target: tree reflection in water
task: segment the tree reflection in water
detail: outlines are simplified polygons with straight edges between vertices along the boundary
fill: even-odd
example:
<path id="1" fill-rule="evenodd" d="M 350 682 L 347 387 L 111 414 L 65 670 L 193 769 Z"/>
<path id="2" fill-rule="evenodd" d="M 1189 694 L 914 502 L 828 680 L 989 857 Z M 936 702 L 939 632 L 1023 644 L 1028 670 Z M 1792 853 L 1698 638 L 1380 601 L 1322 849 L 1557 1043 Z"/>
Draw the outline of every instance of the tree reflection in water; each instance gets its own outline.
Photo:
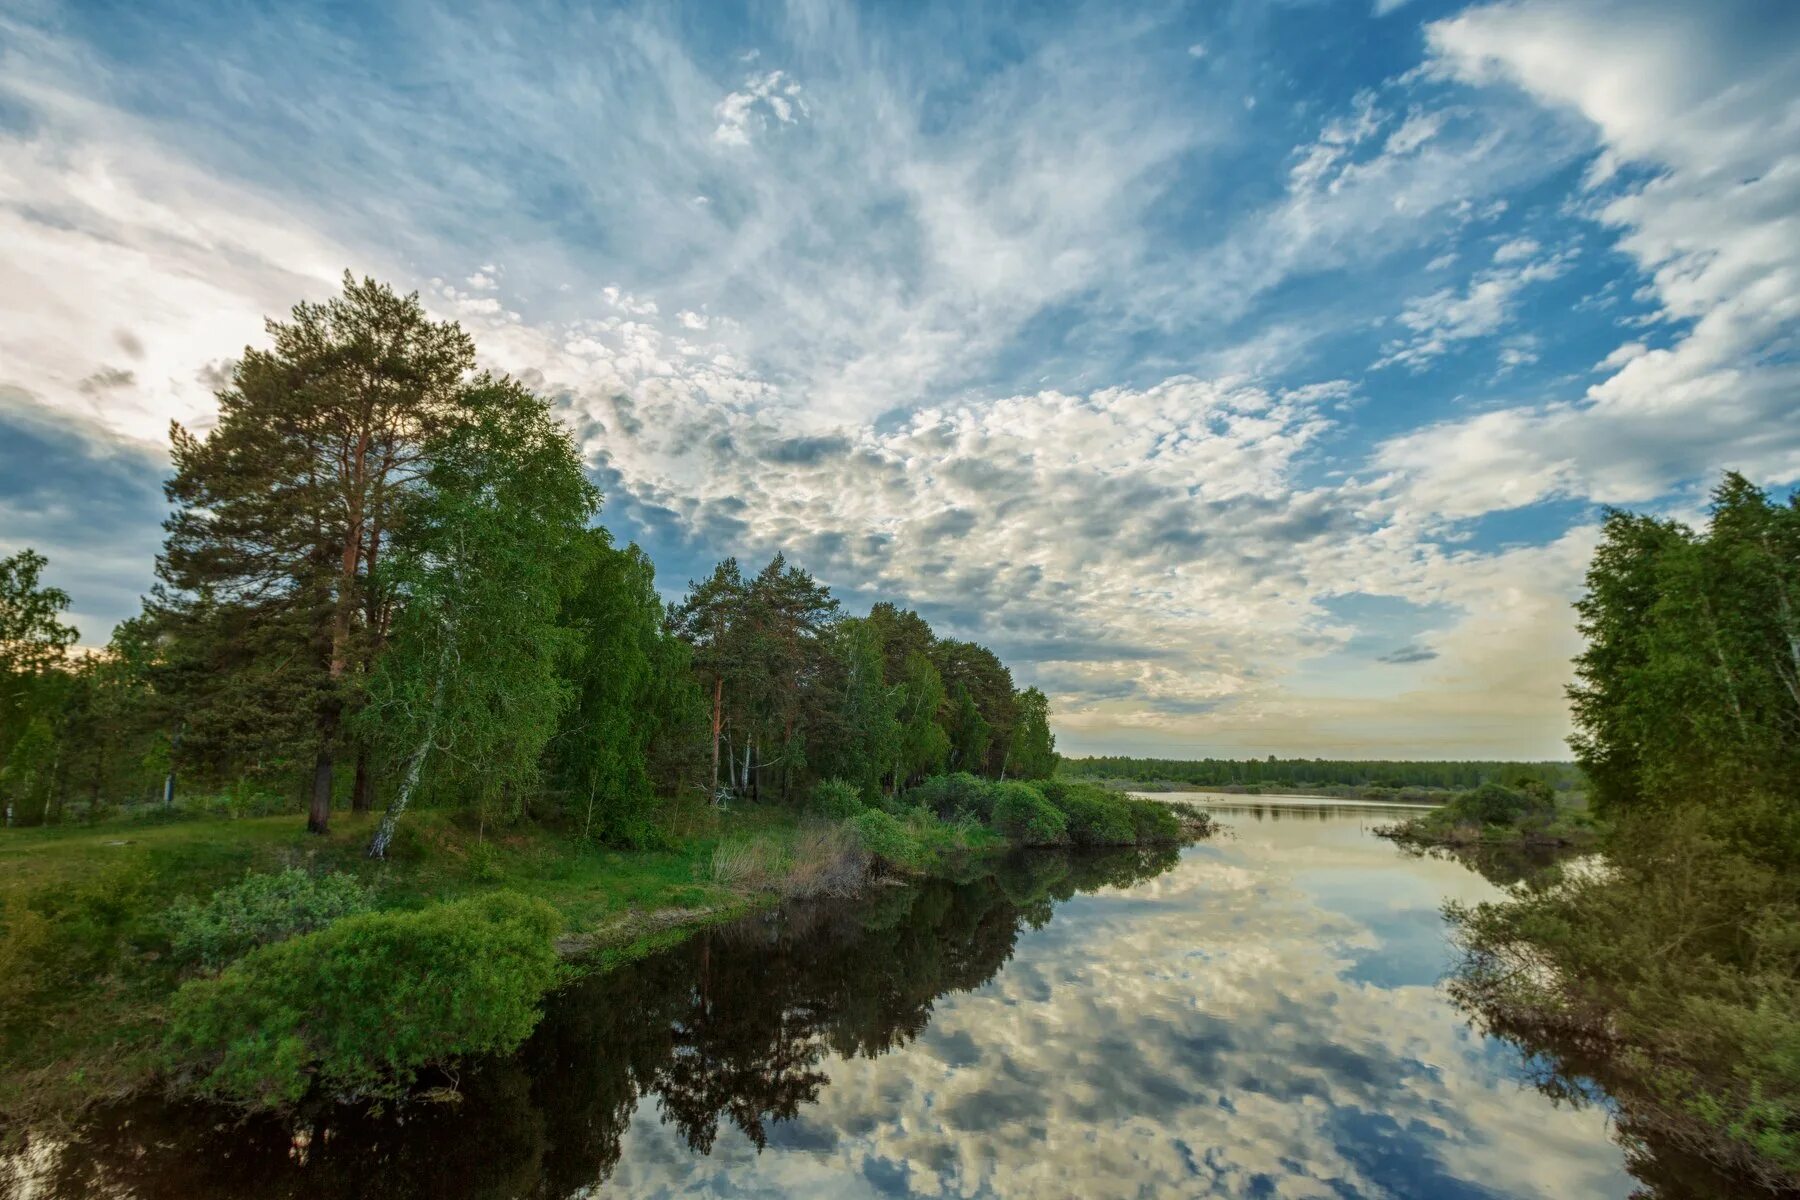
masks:
<path id="1" fill-rule="evenodd" d="M 1180 858 L 1174 846 L 1088 854 L 1019 856 L 971 880 L 882 889 L 863 902 L 796 906 L 699 934 L 679 946 L 582 982 L 553 998 L 539 1028 L 518 1056 L 473 1066 L 457 1083 L 460 1101 L 414 1104 L 384 1113 L 321 1110 L 295 1124 L 264 1119 L 241 1121 L 222 1110 L 142 1099 L 94 1111 L 73 1130 L 24 1137 L 24 1147 L 0 1162 L 0 1196 L 177 1198 L 246 1197 L 567 1197 L 606 1179 L 618 1162 L 623 1134 L 647 1097 L 696 1153 L 709 1153 L 721 1124 L 731 1123 L 761 1149 L 776 1122 L 794 1119 L 829 1083 L 825 1068 L 834 1057 L 876 1057 L 911 1042 L 927 1027 L 937 997 L 982 986 L 1009 960 L 1021 930 L 1046 924 L 1055 904 L 1085 890 L 1134 884 L 1168 871 Z"/>
<path id="2" fill-rule="evenodd" d="M 1522 1011 L 1507 1003 L 1478 968 L 1478 954 L 1471 952 L 1445 982 L 1449 997 L 1479 1031 L 1504 1041 L 1519 1057 L 1519 1076 L 1558 1106 L 1579 1110 L 1597 1104 L 1606 1106 L 1630 1174 L 1642 1185 L 1633 1195 L 1644 1200 L 1708 1200 L 1715 1197 L 1770 1195 L 1765 1189 L 1702 1158 L 1665 1129 L 1641 1117 L 1632 1100 L 1637 1075 L 1617 1067 L 1617 1048 L 1584 1025 L 1558 1022 L 1550 1011 Z M 1500 887 L 1539 888 L 1590 856 L 1586 851 L 1502 843 L 1467 847 L 1400 847 L 1404 854 L 1457 861 Z"/>

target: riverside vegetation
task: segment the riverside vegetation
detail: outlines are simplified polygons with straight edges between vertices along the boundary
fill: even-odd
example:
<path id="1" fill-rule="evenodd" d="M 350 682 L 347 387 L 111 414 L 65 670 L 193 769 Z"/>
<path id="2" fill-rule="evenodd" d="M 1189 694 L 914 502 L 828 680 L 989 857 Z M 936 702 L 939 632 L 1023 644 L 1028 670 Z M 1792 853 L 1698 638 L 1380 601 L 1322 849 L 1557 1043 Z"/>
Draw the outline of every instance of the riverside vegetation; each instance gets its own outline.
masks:
<path id="1" fill-rule="evenodd" d="M 1012 846 L 1166 845 L 1205 831 L 1205 817 L 1054 775 L 1048 703 L 981 644 L 938 636 L 918 614 L 885 603 L 854 617 L 813 577 L 778 554 L 755 573 L 728 559 L 667 607 L 641 549 L 612 543 L 568 429 L 520 382 L 477 372 L 471 339 L 381 284 L 346 276 L 342 295 L 269 324 L 270 348 L 244 350 L 204 437 L 173 426 L 169 518 L 154 591 L 100 650 L 76 654 L 67 595 L 43 582 L 44 558 L 28 550 L 0 562 L 0 789 L 9 825 L 0 854 L 0 1114 L 45 1118 L 161 1081 L 173 1091 L 271 1110 L 312 1098 L 393 1100 L 432 1066 L 517 1046 L 575 957 L 601 967 L 693 926 L 784 895 L 846 894 L 872 873 L 927 874 Z"/>
<path id="2" fill-rule="evenodd" d="M 1645 515 L 1609 511 L 1577 610 L 1586 642 L 1570 692 L 1577 729 L 1573 742 L 1597 820 L 1609 826 L 1604 857 L 1519 882 L 1504 901 L 1450 910 L 1467 954 L 1451 990 L 1489 1028 L 1519 1043 L 1554 1096 L 1581 1104 L 1597 1083 L 1613 1098 L 1628 1145 L 1660 1171 L 1686 1157 L 1734 1174 L 1739 1189 L 1800 1190 L 1800 497 L 1781 505 L 1734 474 L 1714 492 L 1710 525 L 1701 530 Z M 1529 804 L 1502 822 L 1512 835 L 1547 814 Z M 1708 1193 L 1713 1185 L 1675 1181 L 1673 1194 Z"/>

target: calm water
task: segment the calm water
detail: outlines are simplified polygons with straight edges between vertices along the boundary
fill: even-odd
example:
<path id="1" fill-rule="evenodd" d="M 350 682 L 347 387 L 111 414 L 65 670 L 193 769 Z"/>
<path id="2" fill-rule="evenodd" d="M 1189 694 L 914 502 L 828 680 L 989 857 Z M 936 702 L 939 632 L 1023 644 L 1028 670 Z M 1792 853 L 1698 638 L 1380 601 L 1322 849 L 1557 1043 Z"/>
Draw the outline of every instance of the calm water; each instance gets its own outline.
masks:
<path id="1" fill-rule="evenodd" d="M 1217 809 L 1236 835 L 1180 851 L 1088 857 L 1035 856 L 968 883 L 885 889 L 868 903 L 801 909 L 718 930 L 560 996 L 519 1058 L 464 1073 L 461 1104 L 418 1106 L 399 1114 L 236 1125 L 209 1111 L 139 1103 L 103 1113 L 70 1140 L 43 1139 L 0 1172 L 0 1191 L 21 1197 L 932 1196 L 1626 1197 L 1633 1189 L 1600 1108 L 1559 1108 L 1527 1084 L 1519 1052 L 1475 1034 L 1434 986 L 1452 960 L 1438 909 L 1444 900 L 1491 897 L 1495 886 L 1458 863 L 1405 856 L 1367 831 L 1392 815 L 1370 807 L 1231 799 Z"/>

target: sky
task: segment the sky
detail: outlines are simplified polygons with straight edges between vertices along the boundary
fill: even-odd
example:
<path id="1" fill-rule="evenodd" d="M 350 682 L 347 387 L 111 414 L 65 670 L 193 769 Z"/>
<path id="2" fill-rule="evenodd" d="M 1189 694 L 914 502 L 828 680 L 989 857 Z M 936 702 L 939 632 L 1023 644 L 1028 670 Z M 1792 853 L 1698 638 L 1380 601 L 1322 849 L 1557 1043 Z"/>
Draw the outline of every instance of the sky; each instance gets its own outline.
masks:
<path id="1" fill-rule="evenodd" d="M 756 566 L 779 549 L 829 583 L 850 610 L 884 599 L 919 609 L 941 633 L 984 641 L 1048 696 L 1064 753 L 1565 758 L 1573 612 L 1604 505 L 1703 519 L 1707 491 L 1727 467 L 1784 494 L 1800 477 L 1800 4 L 1368 0 L 1119 5 L 713 4 L 71 4 L 0 0 L 0 555 L 29 545 L 47 554 L 85 644 L 98 645 L 153 581 L 170 420 L 204 431 L 217 387 L 269 317 L 334 292 L 345 269 L 390 281 L 473 334 L 484 362 L 539 389 L 574 427 L 613 532 L 648 549 L 671 598 L 727 553 Z"/>

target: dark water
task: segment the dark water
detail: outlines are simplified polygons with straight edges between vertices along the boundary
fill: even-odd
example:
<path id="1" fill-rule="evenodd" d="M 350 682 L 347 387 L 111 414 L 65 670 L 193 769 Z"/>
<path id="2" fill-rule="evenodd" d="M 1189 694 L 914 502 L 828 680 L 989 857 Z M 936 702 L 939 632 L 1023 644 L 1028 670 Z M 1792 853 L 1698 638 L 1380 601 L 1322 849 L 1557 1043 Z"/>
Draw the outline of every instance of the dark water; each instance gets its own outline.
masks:
<path id="1" fill-rule="evenodd" d="M 23 1197 L 214 1197 L 935 1196 L 1624 1197 L 1633 1190 L 1601 1106 L 1557 1104 L 1529 1082 L 1543 1072 L 1508 1045 L 1476 1034 L 1435 985 L 1453 960 L 1438 910 L 1444 900 L 1491 897 L 1496 886 L 1459 862 L 1405 855 L 1367 831 L 1392 815 L 1376 809 L 1246 802 L 1219 809 L 1237 835 L 1179 851 L 1027 858 L 969 882 L 885 889 L 866 903 L 797 909 L 713 932 L 562 994 L 519 1057 L 463 1073 L 460 1101 L 381 1115 L 336 1113 L 293 1124 L 231 1122 L 208 1110 L 143 1103 L 107 1110 L 70 1135 L 40 1138 L 0 1168 L 0 1194 Z M 1531 864 L 1490 865 L 1499 880 Z"/>

